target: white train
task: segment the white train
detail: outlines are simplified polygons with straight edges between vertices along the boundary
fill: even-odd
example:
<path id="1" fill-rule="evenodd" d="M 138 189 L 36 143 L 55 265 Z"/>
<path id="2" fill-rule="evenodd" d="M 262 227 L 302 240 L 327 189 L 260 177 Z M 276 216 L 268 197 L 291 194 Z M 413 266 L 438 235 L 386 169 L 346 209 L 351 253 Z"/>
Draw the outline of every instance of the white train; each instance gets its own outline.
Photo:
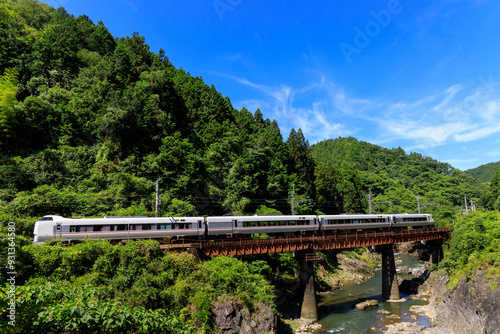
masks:
<path id="1" fill-rule="evenodd" d="M 413 214 L 406 213 L 402 214 L 352 214 L 330 215 L 265 215 L 241 216 L 160 217 L 156 218 L 146 217 L 111 217 L 80 219 L 49 215 L 36 222 L 34 228 L 34 243 L 42 244 L 50 239 L 59 238 L 70 241 L 81 241 L 87 236 L 93 239 L 127 240 L 140 239 L 161 239 L 170 237 L 185 238 L 205 238 L 266 233 L 272 235 L 279 235 L 301 233 L 320 233 L 328 231 L 368 229 L 382 229 L 408 227 L 433 227 L 435 223 L 431 214 Z"/>

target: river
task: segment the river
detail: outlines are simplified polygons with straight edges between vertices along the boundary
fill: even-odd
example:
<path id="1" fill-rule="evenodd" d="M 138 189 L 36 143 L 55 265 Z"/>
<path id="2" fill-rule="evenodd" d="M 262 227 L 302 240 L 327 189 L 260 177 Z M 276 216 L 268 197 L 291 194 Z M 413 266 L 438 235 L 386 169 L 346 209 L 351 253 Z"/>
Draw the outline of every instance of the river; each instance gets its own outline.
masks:
<path id="1" fill-rule="evenodd" d="M 374 278 L 362 284 L 345 286 L 342 290 L 337 290 L 332 294 L 319 297 L 318 305 L 319 319 L 318 323 L 322 325 L 325 330 L 320 333 L 329 333 L 370 334 L 383 333 L 387 330 L 386 325 L 402 322 L 412 322 L 417 323 L 422 326 L 429 326 L 429 321 L 427 317 L 421 316 L 409 311 L 409 308 L 414 305 L 424 305 L 427 303 L 420 301 L 412 300 L 411 296 L 401 293 L 401 298 L 407 298 L 407 301 L 399 303 L 391 303 L 383 302 L 381 296 L 382 282 L 381 284 L 382 275 L 381 270 L 378 270 Z M 406 255 L 396 254 L 396 258 L 402 259 L 402 264 L 397 267 L 398 271 L 401 266 L 406 266 L 415 271 L 420 271 L 424 268 L 423 264 L 413 257 Z M 356 310 L 353 306 L 359 298 L 371 299 L 375 299 L 379 301 L 378 307 L 367 310 Z"/>

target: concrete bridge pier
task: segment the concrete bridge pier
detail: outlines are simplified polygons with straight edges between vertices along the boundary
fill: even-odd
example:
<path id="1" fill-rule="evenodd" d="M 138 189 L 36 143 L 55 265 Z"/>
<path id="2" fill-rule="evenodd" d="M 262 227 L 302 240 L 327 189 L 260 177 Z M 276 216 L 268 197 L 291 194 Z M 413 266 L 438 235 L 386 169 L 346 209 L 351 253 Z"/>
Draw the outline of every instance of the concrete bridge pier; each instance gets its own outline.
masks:
<path id="1" fill-rule="evenodd" d="M 437 239 L 439 240 L 435 240 L 427 241 L 426 244 L 430 246 L 431 254 L 431 263 L 437 265 L 443 258 L 443 239 Z"/>
<path id="2" fill-rule="evenodd" d="M 301 309 L 301 320 L 318 321 L 318 314 L 316 294 L 315 285 L 314 270 L 314 266 L 313 264 L 315 259 L 308 258 L 307 254 L 304 252 L 297 252 L 296 254 L 301 264 L 299 276 L 301 280 L 302 288 L 304 295 L 302 304 Z"/>
<path id="3" fill-rule="evenodd" d="M 395 300 L 393 301 L 401 299 L 399 291 L 395 261 L 394 256 L 395 244 L 389 244 L 385 245 L 377 246 L 377 251 L 382 253 L 382 298 L 388 301 Z"/>

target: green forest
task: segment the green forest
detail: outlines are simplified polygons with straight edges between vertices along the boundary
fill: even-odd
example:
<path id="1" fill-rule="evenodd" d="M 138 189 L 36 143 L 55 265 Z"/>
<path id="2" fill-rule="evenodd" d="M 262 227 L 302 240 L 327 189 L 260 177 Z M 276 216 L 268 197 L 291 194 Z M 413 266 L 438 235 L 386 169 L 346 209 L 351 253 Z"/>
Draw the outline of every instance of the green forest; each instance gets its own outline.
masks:
<path id="1" fill-rule="evenodd" d="M 474 202 L 480 210 L 500 209 L 500 171 L 487 184 L 447 164 L 417 153 L 408 154 L 401 149 L 387 149 L 351 138 L 337 138 L 310 145 L 300 128 L 283 135 L 276 121 L 265 118 L 260 110 L 235 109 L 230 101 L 200 77 L 195 77 L 170 62 L 164 50 L 151 51 L 145 37 L 135 32 L 125 37 L 113 37 L 102 22 L 95 23 L 85 16 L 77 17 L 34 0 L 0 0 L 0 250 L 0 262 L 8 264 L 8 249 L 13 249 L 16 261 L 16 279 L 17 327 L 6 324 L 9 287 L 7 269 L 2 270 L 0 294 L 0 328 L 19 333 L 167 333 L 210 332 L 213 328 L 212 301 L 227 296 L 238 300 L 251 310 L 260 302 L 276 310 L 273 299 L 275 286 L 297 278 L 298 263 L 290 254 L 275 254 L 264 259 L 215 258 L 200 262 L 191 254 L 162 252 L 157 241 L 136 241 L 113 247 L 106 241 L 89 241 L 69 247 L 57 241 L 46 245 L 31 244 L 34 223 L 44 215 L 60 215 L 66 217 L 155 216 L 155 181 L 160 180 L 160 216 L 283 214 L 291 214 L 290 191 L 295 190 L 295 212 L 301 214 L 391 212 L 416 212 L 419 200 L 422 212 L 433 213 L 440 227 L 455 223 L 472 224 L 465 218 L 457 219 L 457 212 L 464 210 L 465 200 Z M 494 225 L 499 217 L 489 213 L 488 224 L 475 221 L 478 233 L 458 243 L 443 268 L 454 272 L 482 258 L 483 251 L 493 252 L 500 238 Z M 485 233 L 492 235 L 475 248 L 466 247 Z M 465 248 L 477 259 L 471 262 L 456 250 Z M 372 192 L 372 208 L 367 197 Z"/>
<path id="2" fill-rule="evenodd" d="M 472 176 L 477 180 L 481 182 L 490 182 L 493 176 L 500 167 L 500 161 L 498 162 L 494 162 L 490 163 L 471 169 L 464 171 L 468 174 Z"/>

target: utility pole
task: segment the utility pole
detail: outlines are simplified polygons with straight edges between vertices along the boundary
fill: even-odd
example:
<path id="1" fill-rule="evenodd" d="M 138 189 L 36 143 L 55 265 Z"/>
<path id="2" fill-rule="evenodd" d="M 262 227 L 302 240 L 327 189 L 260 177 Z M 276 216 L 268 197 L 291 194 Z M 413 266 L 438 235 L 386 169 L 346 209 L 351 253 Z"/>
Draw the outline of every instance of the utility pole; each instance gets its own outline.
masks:
<path id="1" fill-rule="evenodd" d="M 159 209 L 161 202 L 161 200 L 159 196 L 159 187 L 161 178 L 159 176 L 157 181 L 155 181 L 156 188 L 156 192 L 155 209 L 155 216 L 158 217 L 160 216 L 160 212 Z"/>
<path id="2" fill-rule="evenodd" d="M 420 197 L 418 193 L 417 194 L 417 198 L 418 214 L 422 213 L 421 212 L 420 203 Z"/>
<path id="3" fill-rule="evenodd" d="M 369 213 L 372 214 L 372 193 L 370 188 L 369 190 L 369 196 L 368 194 L 369 202 Z"/>
<path id="4" fill-rule="evenodd" d="M 468 214 L 468 208 L 467 197 L 465 194 L 464 198 L 465 202 L 465 213 Z"/>
<path id="5" fill-rule="evenodd" d="M 294 184 L 292 184 L 292 191 L 288 193 L 291 194 L 291 215 L 294 215 L 295 213 L 295 195 Z"/>

